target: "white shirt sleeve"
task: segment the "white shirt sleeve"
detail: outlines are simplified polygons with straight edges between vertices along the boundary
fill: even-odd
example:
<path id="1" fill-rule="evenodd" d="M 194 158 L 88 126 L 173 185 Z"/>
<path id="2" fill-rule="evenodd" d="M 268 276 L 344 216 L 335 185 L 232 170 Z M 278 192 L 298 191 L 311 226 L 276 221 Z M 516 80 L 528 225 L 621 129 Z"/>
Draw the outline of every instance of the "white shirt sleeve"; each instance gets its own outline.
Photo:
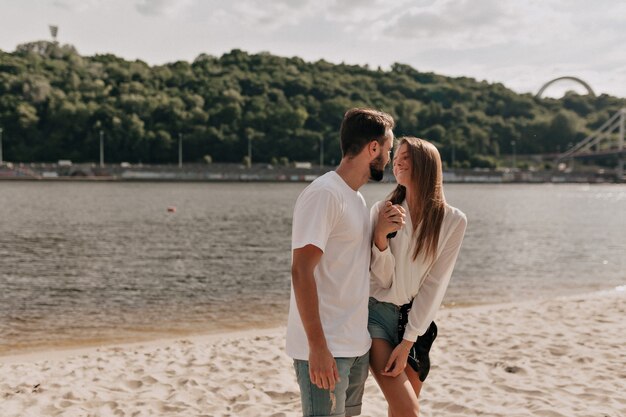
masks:
<path id="1" fill-rule="evenodd" d="M 459 220 L 445 243 L 443 248 L 423 282 L 413 302 L 403 339 L 414 342 L 422 335 L 426 332 L 431 323 L 435 318 L 437 312 L 443 300 L 446 291 L 458 256 L 465 232 L 467 224 L 467 220 L 464 214 Z"/>
<path id="2" fill-rule="evenodd" d="M 294 211 L 292 230 L 292 250 L 298 249 L 310 244 L 316 246 L 324 252 L 330 235 L 340 218 L 342 209 L 341 204 L 336 196 L 327 190 L 321 189 L 316 189 L 303 193 L 298 199 L 295 206 Z"/>
<path id="3" fill-rule="evenodd" d="M 395 260 L 394 256 L 391 252 L 389 245 L 387 247 L 384 251 L 380 251 L 373 242 L 373 235 L 376 225 L 380 208 L 383 204 L 379 202 L 374 205 L 370 211 L 370 216 L 372 236 L 372 243 L 370 269 L 371 277 L 375 279 L 381 288 L 389 288 L 392 284 L 395 268 Z"/>

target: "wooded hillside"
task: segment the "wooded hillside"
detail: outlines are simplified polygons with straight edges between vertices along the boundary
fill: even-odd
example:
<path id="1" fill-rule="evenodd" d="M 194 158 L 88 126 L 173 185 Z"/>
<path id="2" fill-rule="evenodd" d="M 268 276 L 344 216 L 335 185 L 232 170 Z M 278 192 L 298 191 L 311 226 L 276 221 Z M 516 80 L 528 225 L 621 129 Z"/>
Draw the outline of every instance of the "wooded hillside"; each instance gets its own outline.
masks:
<path id="1" fill-rule="evenodd" d="M 555 152 L 583 138 L 626 104 L 626 100 L 605 95 L 596 98 L 570 93 L 561 99 L 537 99 L 529 94 L 520 95 L 499 84 L 491 84 L 468 78 L 452 78 L 419 71 L 407 65 L 395 64 L 388 71 L 353 65 L 336 65 L 323 61 L 307 62 L 299 58 L 284 58 L 265 53 L 251 55 L 240 50 L 234 50 L 219 57 L 200 55 L 191 63 L 181 61 L 159 66 L 150 66 L 141 61 L 128 61 L 112 55 L 80 56 L 72 46 L 41 41 L 20 45 L 13 54 L 0 51 L 0 126 L 3 130 L 4 159 L 11 161 L 97 161 L 99 153 L 99 130 L 104 131 L 106 162 L 168 163 L 177 161 L 178 134 L 183 133 L 185 161 L 203 161 L 206 154 L 218 162 L 240 162 L 247 153 L 248 138 L 252 138 L 254 162 L 282 159 L 318 162 L 320 139 L 324 140 L 326 163 L 339 162 L 338 130 L 345 109 L 357 106 L 371 106 L 391 113 L 397 120 L 396 135 L 413 135 L 436 141 L 445 161 L 451 163 L 451 151 L 455 147 L 456 165 L 493 166 L 499 155 L 511 153 L 511 141 L 515 140 L 517 154 Z"/>

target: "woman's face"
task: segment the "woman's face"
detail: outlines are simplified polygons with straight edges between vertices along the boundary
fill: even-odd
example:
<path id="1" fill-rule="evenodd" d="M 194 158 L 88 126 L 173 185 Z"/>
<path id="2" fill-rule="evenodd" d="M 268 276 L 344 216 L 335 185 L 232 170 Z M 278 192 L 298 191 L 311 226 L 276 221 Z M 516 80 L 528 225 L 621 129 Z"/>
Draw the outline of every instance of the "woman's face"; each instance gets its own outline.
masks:
<path id="1" fill-rule="evenodd" d="M 410 184 L 412 171 L 412 166 L 409 154 L 408 144 L 404 143 L 400 147 L 393 160 L 393 172 L 396 179 L 397 183 L 406 187 Z"/>

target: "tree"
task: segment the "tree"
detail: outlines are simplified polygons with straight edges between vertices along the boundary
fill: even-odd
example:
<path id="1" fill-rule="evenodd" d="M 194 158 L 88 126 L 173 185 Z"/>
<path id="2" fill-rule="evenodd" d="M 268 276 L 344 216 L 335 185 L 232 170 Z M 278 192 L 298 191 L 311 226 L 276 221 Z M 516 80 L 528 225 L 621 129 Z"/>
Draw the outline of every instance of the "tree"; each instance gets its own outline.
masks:
<path id="1" fill-rule="evenodd" d="M 604 95 L 593 97 L 568 94 L 561 99 L 538 99 L 526 94 L 517 94 L 500 84 L 491 84 L 466 77 L 453 78 L 422 72 L 405 64 L 396 63 L 387 71 L 356 65 L 332 64 L 323 60 L 311 63 L 298 58 L 284 58 L 265 53 L 253 54 L 236 49 L 219 57 L 201 54 L 192 63 L 181 61 L 155 66 L 139 61 L 128 61 L 110 54 L 80 56 L 72 46 L 40 41 L 20 45 L 13 54 L 0 51 L 0 125 L 3 129 L 5 154 L 16 161 L 47 161 L 70 157 L 77 161 L 97 161 L 100 129 L 105 132 L 108 162 L 139 161 L 147 163 L 171 163 L 175 161 L 178 133 L 184 133 L 185 160 L 201 162 L 209 154 L 215 162 L 240 162 L 247 149 L 247 136 L 252 132 L 254 139 L 254 161 L 270 162 L 274 157 L 317 162 L 322 140 L 327 163 L 340 160 L 339 129 L 344 114 L 350 107 L 373 107 L 391 113 L 396 121 L 395 135 L 421 136 L 436 143 L 445 160 L 451 161 L 453 149 L 457 165 L 489 166 L 500 153 L 511 154 L 511 141 L 515 140 L 517 153 L 539 153 L 552 152 L 580 139 L 601 125 L 626 103 L 624 99 Z"/>

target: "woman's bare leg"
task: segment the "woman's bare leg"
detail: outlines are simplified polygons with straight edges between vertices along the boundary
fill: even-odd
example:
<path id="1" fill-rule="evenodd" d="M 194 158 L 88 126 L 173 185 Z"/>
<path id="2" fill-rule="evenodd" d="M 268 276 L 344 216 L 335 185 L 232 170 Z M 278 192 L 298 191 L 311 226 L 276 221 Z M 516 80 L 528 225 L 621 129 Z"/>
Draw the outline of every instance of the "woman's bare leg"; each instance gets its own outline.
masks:
<path id="1" fill-rule="evenodd" d="M 420 381 L 418 373 L 410 366 L 405 367 L 405 372 L 410 382 L 417 397 L 419 398 L 419 397 L 423 383 Z"/>
<path id="2" fill-rule="evenodd" d="M 381 375 L 387 361 L 393 350 L 393 348 L 390 343 L 383 339 L 373 338 L 370 354 L 370 364 L 371 370 L 387 401 L 389 406 L 389 416 L 417 417 L 419 413 L 419 407 L 416 392 L 405 371 L 396 377 L 392 377 Z"/>

